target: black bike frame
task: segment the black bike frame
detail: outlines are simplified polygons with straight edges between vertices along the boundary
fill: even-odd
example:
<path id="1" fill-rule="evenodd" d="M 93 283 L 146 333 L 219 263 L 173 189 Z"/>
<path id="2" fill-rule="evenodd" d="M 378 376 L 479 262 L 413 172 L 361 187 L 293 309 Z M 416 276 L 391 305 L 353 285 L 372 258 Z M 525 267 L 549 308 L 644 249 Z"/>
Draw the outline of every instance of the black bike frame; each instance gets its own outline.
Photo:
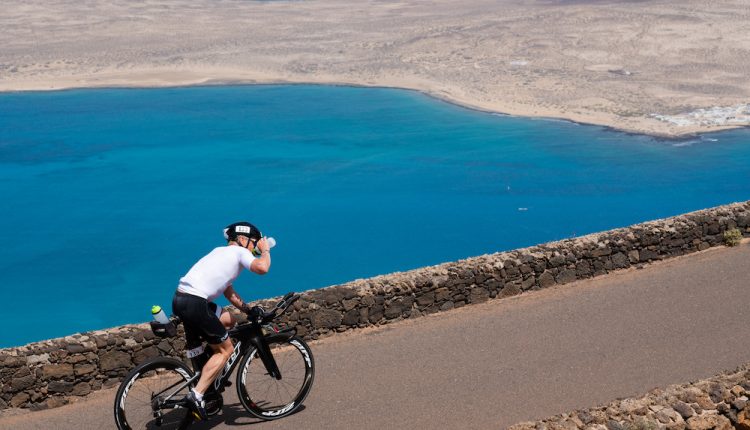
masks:
<path id="1" fill-rule="evenodd" d="M 229 330 L 230 337 L 235 340 L 235 345 L 232 354 L 219 375 L 213 383 L 211 389 L 217 392 L 223 391 L 225 385 L 237 365 L 248 352 L 251 345 L 255 348 L 269 375 L 279 380 L 283 377 L 275 361 L 269 345 L 273 343 L 287 341 L 296 335 L 296 328 L 291 328 L 266 335 L 265 336 L 260 325 L 255 323 L 249 323 Z M 194 369 L 198 369 L 202 368 L 202 364 L 198 361 L 198 357 L 192 359 Z"/>
<path id="2" fill-rule="evenodd" d="M 248 352 L 251 346 L 255 347 L 269 375 L 279 380 L 283 378 L 270 349 L 270 344 L 280 342 L 286 342 L 296 335 L 296 328 L 291 328 L 265 335 L 258 324 L 251 323 L 234 328 L 229 331 L 230 337 L 235 340 L 235 346 L 232 354 L 219 375 L 208 390 L 219 393 L 224 390 L 226 383 L 240 361 Z M 199 371 L 186 381 L 173 384 L 157 394 L 163 393 L 175 388 L 174 392 L 177 392 L 200 377 L 201 372 Z M 168 409 L 184 406 L 184 399 L 173 399 L 170 394 L 157 409 Z M 199 356 L 191 359 L 194 369 L 202 368 L 205 363 Z M 153 400 L 156 401 L 156 395 Z"/>
<path id="3" fill-rule="evenodd" d="M 258 319 L 251 319 L 249 323 L 238 326 L 229 330 L 229 335 L 235 342 L 233 352 L 219 375 L 209 389 L 209 392 L 219 393 L 223 391 L 228 380 L 241 358 L 245 357 L 251 346 L 255 348 L 269 376 L 281 381 L 282 376 L 271 351 L 270 344 L 289 342 L 296 334 L 296 328 L 290 328 L 265 334 L 261 324 L 271 322 L 278 314 L 283 312 L 301 296 L 290 292 L 269 312 L 264 312 L 262 308 L 256 306 L 251 309 L 250 315 Z M 210 348 L 203 353 L 196 357 L 191 357 L 194 371 L 198 369 L 191 377 L 188 370 L 179 367 L 175 369 L 185 377 L 184 381 L 177 382 L 157 393 L 152 393 L 152 409 L 156 418 L 160 419 L 162 409 L 186 408 L 186 398 L 174 399 L 174 395 L 200 378 L 202 368 L 213 352 Z M 173 336 L 176 332 L 176 326 L 180 323 L 180 318 L 172 318 L 168 327 L 158 323 L 151 322 L 152 332 L 161 337 Z M 187 414 L 180 424 L 180 429 L 186 429 L 193 421 L 191 414 Z M 165 397 L 160 396 L 168 391 L 172 391 Z M 260 311 L 253 314 L 256 309 Z"/>
<path id="4" fill-rule="evenodd" d="M 229 330 L 230 337 L 235 340 L 235 346 L 232 354 L 221 372 L 212 385 L 210 389 L 220 393 L 237 365 L 248 352 L 251 346 L 255 347 L 269 375 L 281 380 L 281 374 L 270 349 L 270 343 L 286 342 L 296 335 L 296 327 L 264 335 L 260 324 L 250 323 Z M 151 405 L 155 412 L 162 409 L 171 409 L 179 407 L 185 407 L 185 399 L 172 399 L 173 394 L 164 399 L 160 405 Z M 161 392 L 163 393 L 176 387 L 179 387 L 172 392 L 175 393 L 199 378 L 201 372 L 199 371 L 186 381 L 174 384 Z M 187 429 L 193 421 L 191 414 L 187 414 L 179 425 L 179 429 Z M 195 369 L 198 364 L 197 357 L 191 359 Z M 152 402 L 158 401 L 158 395 L 153 397 Z"/>

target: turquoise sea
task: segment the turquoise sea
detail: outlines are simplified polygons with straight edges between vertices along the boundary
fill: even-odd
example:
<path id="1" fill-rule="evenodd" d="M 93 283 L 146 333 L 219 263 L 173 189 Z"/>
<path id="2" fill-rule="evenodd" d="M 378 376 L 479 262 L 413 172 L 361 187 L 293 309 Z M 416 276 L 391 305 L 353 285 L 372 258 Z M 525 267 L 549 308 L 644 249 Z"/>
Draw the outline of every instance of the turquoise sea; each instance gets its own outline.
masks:
<path id="1" fill-rule="evenodd" d="M 327 286 L 349 280 L 571 237 L 750 198 L 750 130 L 736 130 L 680 140 L 664 140 L 566 122 L 517 118 L 472 111 L 404 90 L 315 86 L 216 86 L 164 89 L 104 89 L 0 94 L 0 288 L 6 299 L 0 347 L 150 319 L 151 304 L 169 306 L 175 285 L 191 264 L 222 241 L 222 227 L 236 220 L 249 220 L 277 239 L 271 272 L 263 278 L 246 272 L 235 285 L 246 300 Z"/>

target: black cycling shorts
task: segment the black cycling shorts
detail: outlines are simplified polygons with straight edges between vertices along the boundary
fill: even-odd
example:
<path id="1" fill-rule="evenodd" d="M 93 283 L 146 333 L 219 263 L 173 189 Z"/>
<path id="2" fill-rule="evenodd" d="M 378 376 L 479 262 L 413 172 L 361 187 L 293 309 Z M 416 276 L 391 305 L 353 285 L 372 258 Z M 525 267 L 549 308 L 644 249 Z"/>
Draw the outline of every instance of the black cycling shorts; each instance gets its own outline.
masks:
<path id="1" fill-rule="evenodd" d="M 217 315 L 218 306 L 214 302 L 209 303 L 205 298 L 176 291 L 172 304 L 173 313 L 181 319 L 185 329 L 187 345 L 187 349 L 191 349 L 201 345 L 201 338 L 211 344 L 220 344 L 228 338 L 228 333 L 224 326 Z"/>

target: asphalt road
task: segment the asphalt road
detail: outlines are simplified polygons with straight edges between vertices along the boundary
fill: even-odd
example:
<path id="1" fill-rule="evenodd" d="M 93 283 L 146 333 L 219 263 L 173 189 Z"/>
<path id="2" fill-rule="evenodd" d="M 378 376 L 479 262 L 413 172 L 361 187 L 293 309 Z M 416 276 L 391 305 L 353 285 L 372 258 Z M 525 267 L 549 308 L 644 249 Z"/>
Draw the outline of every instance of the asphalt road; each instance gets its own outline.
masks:
<path id="1" fill-rule="evenodd" d="M 230 429 L 239 426 L 254 429 L 443 429 L 499 429 L 515 423 L 609 402 L 617 398 L 641 394 L 653 388 L 700 379 L 750 361 L 750 326 L 747 322 L 747 305 L 750 301 L 750 246 L 746 243 L 736 248 L 722 248 L 600 278 L 381 327 L 345 334 L 312 343 L 317 369 L 315 384 L 300 413 L 274 422 L 258 422 L 244 413 L 233 391 L 229 393 L 223 413 L 194 429 Z M 1 429 L 91 429 L 114 428 L 112 415 L 113 389 L 64 407 L 0 419 Z"/>

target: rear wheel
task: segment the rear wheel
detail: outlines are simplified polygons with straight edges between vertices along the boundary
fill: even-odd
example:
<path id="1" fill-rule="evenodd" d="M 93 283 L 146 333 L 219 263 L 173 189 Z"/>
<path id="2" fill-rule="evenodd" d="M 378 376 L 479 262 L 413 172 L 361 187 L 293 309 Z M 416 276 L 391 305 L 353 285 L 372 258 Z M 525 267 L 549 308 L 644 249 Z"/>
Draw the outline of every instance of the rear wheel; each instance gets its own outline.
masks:
<path id="1" fill-rule="evenodd" d="M 185 407 L 175 407 L 177 402 L 184 398 L 188 394 L 190 387 L 188 382 L 194 374 L 186 365 L 179 361 L 171 358 L 160 357 L 141 364 L 130 372 L 121 383 L 115 398 L 114 411 L 116 424 L 119 430 L 152 429 L 178 429 L 183 428 L 193 419 L 189 415 L 189 409 Z"/>
<path id="2" fill-rule="evenodd" d="M 292 414 L 299 408 L 311 389 L 314 377 L 314 363 L 312 354 L 308 345 L 296 336 L 287 341 L 270 344 L 271 350 L 282 377 L 278 380 L 269 375 L 258 354 L 256 349 L 249 350 L 239 367 L 237 375 L 237 387 L 239 399 L 246 410 L 253 415 L 264 420 L 273 420 Z"/>

